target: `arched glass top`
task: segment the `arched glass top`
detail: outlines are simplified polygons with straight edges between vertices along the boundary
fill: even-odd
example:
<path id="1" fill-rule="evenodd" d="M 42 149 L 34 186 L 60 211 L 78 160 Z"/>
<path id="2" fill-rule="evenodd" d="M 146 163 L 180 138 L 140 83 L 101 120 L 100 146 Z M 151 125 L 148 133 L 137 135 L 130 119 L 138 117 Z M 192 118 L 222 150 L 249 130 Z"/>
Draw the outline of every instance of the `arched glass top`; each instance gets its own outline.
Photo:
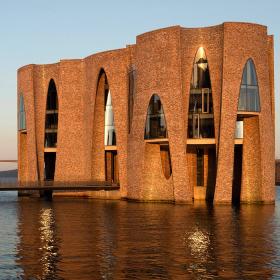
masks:
<path id="1" fill-rule="evenodd" d="M 47 102 L 46 109 L 49 110 L 58 110 L 58 100 L 56 86 L 53 79 L 51 79 L 49 85 L 47 98 Z"/>
<path id="2" fill-rule="evenodd" d="M 106 92 L 105 109 L 105 123 L 104 140 L 104 144 L 105 146 L 109 146 L 116 145 L 115 125 L 114 124 L 114 116 L 112 103 L 112 99 L 110 90 L 108 90 L 107 94 Z"/>
<path id="3" fill-rule="evenodd" d="M 208 63 L 205 52 L 203 47 L 200 47 L 197 52 L 196 55 L 193 67 L 193 72 L 191 85 L 191 89 L 211 88 L 210 74 L 209 73 Z"/>
<path id="4" fill-rule="evenodd" d="M 18 129 L 19 131 L 24 130 L 26 130 L 26 118 L 25 113 L 24 98 L 22 94 L 20 95 L 19 104 L 18 121 Z"/>
<path id="5" fill-rule="evenodd" d="M 212 93 L 210 75 L 209 71 L 208 62 L 204 49 L 201 46 L 197 51 L 194 61 L 190 91 L 189 105 L 188 120 L 188 138 L 214 138 L 214 119 L 213 108 Z"/>
<path id="6" fill-rule="evenodd" d="M 53 79 L 51 79 L 49 83 L 48 91 L 47 96 L 46 108 L 45 129 L 45 147 L 49 148 L 53 148 L 57 147 L 57 140 L 58 118 L 58 97 L 55 83 Z"/>
<path id="7" fill-rule="evenodd" d="M 248 60 L 245 65 L 243 71 L 241 84 L 240 89 L 239 101 L 238 106 L 238 111 L 256 112 L 260 112 L 260 108 L 259 93 L 257 78 L 255 67 L 253 62 L 252 59 L 248 59 Z"/>
<path id="8" fill-rule="evenodd" d="M 167 129 L 165 117 L 163 107 L 159 96 L 155 94 L 151 97 L 149 104 L 147 113 L 144 138 L 147 139 L 167 138 Z"/>

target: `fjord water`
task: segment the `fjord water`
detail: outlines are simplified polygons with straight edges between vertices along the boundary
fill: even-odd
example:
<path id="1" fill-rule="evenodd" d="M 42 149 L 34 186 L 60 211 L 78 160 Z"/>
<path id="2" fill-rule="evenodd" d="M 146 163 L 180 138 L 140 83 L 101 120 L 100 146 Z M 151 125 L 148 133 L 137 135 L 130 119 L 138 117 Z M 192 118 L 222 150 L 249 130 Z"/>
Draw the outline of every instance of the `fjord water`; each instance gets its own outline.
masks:
<path id="1" fill-rule="evenodd" d="M 242 205 L 238 208 L 227 205 L 222 206 L 208 207 L 204 204 L 184 205 L 145 203 L 135 203 L 123 201 L 109 201 L 61 198 L 56 198 L 51 202 L 35 199 L 18 198 L 14 193 L 1 193 L 0 200 L 0 279 L 279 279 L 280 275 L 280 190 L 278 190 L 276 205 Z"/>

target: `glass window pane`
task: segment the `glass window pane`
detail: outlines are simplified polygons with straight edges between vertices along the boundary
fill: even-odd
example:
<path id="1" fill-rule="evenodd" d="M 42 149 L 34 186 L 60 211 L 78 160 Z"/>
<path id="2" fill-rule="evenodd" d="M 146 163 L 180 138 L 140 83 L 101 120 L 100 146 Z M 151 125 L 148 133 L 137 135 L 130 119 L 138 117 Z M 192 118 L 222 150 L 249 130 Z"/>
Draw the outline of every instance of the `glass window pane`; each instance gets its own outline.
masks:
<path id="1" fill-rule="evenodd" d="M 252 60 L 251 59 L 247 61 L 248 68 L 249 78 L 247 82 L 248 85 L 255 85 L 256 87 L 257 83 L 256 74 L 254 64 Z"/>
<path id="2" fill-rule="evenodd" d="M 200 138 L 199 123 L 199 114 L 194 114 L 193 117 L 193 122 L 192 126 L 193 130 L 192 132 L 193 138 Z"/>
<path id="3" fill-rule="evenodd" d="M 116 141 L 114 120 L 114 116 L 112 103 L 112 99 L 111 94 L 109 89 L 109 91 L 107 97 L 105 109 L 105 118 L 104 145 L 110 145 L 108 146 L 116 145 Z"/>
<path id="4" fill-rule="evenodd" d="M 238 107 L 238 111 L 246 111 L 246 86 L 244 86 L 242 85 L 240 90 L 240 94 Z"/>
<path id="5" fill-rule="evenodd" d="M 24 100 L 23 95 L 20 95 L 19 105 L 18 120 L 18 130 L 25 130 L 26 128 L 25 112 L 24 107 Z"/>
<path id="6" fill-rule="evenodd" d="M 147 112 L 146 122 L 145 129 L 145 139 L 147 139 L 166 138 L 167 136 L 166 124 L 165 117 L 162 104 L 161 103 L 159 96 L 155 95 L 154 94 L 151 98 Z"/>
<path id="7" fill-rule="evenodd" d="M 204 89 L 202 92 L 202 98 L 203 106 L 202 110 L 203 108 L 202 112 L 205 113 L 209 113 L 209 89 Z"/>
<path id="8" fill-rule="evenodd" d="M 213 114 L 202 114 L 201 113 L 199 122 L 200 126 L 199 130 L 200 132 L 200 137 L 205 138 L 214 138 L 214 121 Z"/>
<path id="9" fill-rule="evenodd" d="M 204 50 L 201 46 L 196 53 L 193 69 L 191 88 L 190 90 L 188 118 L 189 118 L 188 125 L 188 137 L 191 138 L 210 137 L 214 137 L 214 126 L 213 105 L 213 101 L 212 96 L 210 75 L 207 58 Z"/>
<path id="10" fill-rule="evenodd" d="M 247 83 L 247 63 L 243 70 L 242 79 L 242 85 L 246 85 Z"/>
<path id="11" fill-rule="evenodd" d="M 57 133 L 45 133 L 45 147 L 56 147 L 57 145 Z"/>
<path id="12" fill-rule="evenodd" d="M 189 105 L 189 112 L 197 113 L 202 111 L 202 92 L 201 88 L 200 90 L 194 89 L 196 90 L 191 90 Z"/>
<path id="13" fill-rule="evenodd" d="M 255 86 L 248 86 L 247 89 L 247 111 L 258 111 L 258 88 Z"/>
<path id="14" fill-rule="evenodd" d="M 235 134 L 235 138 L 242 139 L 243 137 L 243 121 L 236 121 L 236 127 Z"/>
<path id="15" fill-rule="evenodd" d="M 258 88 L 256 72 L 254 64 L 252 60 L 253 59 L 249 59 L 246 64 L 243 71 L 242 82 L 240 89 L 240 92 L 238 108 L 239 111 L 244 111 L 259 112 L 260 110 L 260 105 Z"/>

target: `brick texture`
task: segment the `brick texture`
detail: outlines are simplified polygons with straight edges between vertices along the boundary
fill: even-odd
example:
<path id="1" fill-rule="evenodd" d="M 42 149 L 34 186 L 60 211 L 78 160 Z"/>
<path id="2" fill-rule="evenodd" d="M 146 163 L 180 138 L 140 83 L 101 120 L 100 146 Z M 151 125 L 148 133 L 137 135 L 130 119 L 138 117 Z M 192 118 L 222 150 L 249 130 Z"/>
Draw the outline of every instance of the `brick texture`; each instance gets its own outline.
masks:
<path id="1" fill-rule="evenodd" d="M 194 59 L 199 47 L 203 47 L 208 60 L 212 89 L 214 112 L 216 164 L 217 170 L 216 183 L 206 171 L 204 181 L 211 181 L 215 188 L 214 203 L 230 203 L 232 196 L 233 166 L 234 160 L 234 139 L 240 84 L 244 66 L 249 58 L 253 59 L 256 69 L 260 96 L 261 112 L 255 116 L 244 120 L 243 164 L 241 194 L 241 202 L 273 202 L 275 198 L 274 129 L 274 102 L 273 37 L 267 34 L 267 27 L 257 24 L 228 22 L 217 26 L 202 28 L 184 28 L 176 26 L 149 32 L 138 36 L 135 44 L 122 49 L 94 54 L 83 59 L 69 60 L 62 60 L 58 63 L 45 65 L 28 65 L 18 69 L 18 96 L 23 93 L 25 104 L 27 127 L 27 134 L 18 133 L 19 178 L 22 184 L 36 184 L 44 181 L 44 146 L 46 101 L 49 83 L 53 79 L 57 89 L 59 106 L 58 123 L 58 138 L 55 176 L 54 183 L 59 184 L 86 183 L 105 180 L 104 113 L 104 80 L 99 74 L 104 71 L 106 75 L 112 97 L 117 144 L 120 191 L 115 197 L 143 200 L 162 200 L 189 203 L 193 201 L 196 178 L 196 161 L 195 146 L 186 146 L 190 89 Z M 166 119 L 172 170 L 172 175 L 168 179 L 164 176 L 159 144 L 149 144 L 144 139 L 144 131 L 148 105 L 152 94 L 157 94 L 161 99 Z M 129 71 L 135 69 L 136 87 L 130 133 L 128 115 Z M 208 169 L 208 151 L 206 146 L 203 168 Z M 85 195 L 94 196 L 90 191 Z"/>

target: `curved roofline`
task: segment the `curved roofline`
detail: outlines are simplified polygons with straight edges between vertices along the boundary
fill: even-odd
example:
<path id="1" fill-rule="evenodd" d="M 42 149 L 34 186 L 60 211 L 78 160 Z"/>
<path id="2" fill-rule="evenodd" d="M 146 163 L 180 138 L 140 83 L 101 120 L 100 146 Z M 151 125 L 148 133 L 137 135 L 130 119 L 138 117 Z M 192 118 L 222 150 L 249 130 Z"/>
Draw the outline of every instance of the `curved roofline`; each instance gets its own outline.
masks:
<path id="1" fill-rule="evenodd" d="M 100 55 L 106 54 L 112 52 L 118 52 L 126 50 L 126 48 L 117 48 L 119 49 L 115 49 L 103 51 L 91 54 L 83 58 L 82 60 L 86 60 L 90 58 L 95 56 Z"/>
<path id="2" fill-rule="evenodd" d="M 136 38 L 139 38 L 147 36 L 146 35 L 155 33 L 171 29 L 190 30 L 195 30 L 212 28 L 216 28 L 221 27 L 227 24 L 240 25 L 247 25 L 258 26 L 267 29 L 267 26 L 261 24 L 250 22 L 227 21 L 220 24 L 201 27 L 183 27 L 179 25 L 170 26 L 157 29 L 146 32 L 143 33 L 136 36 Z M 63 61 L 81 61 L 81 62 L 99 55 L 102 55 L 110 53 L 124 51 L 128 49 L 130 45 L 128 45 L 124 48 L 121 48 L 103 51 L 91 54 L 83 58 L 71 59 L 60 59 L 58 62 L 45 64 L 28 64 L 21 67 L 16 70 L 19 72 L 27 68 L 37 66 L 53 66 L 58 65 Z M 132 44 L 134 45 L 138 44 L 136 43 L 137 44 Z"/>
<path id="3" fill-rule="evenodd" d="M 227 21 L 222 24 L 242 24 L 253 25 L 267 28 L 267 26 L 262 24 L 251 22 L 246 22 L 240 21 L 242 22 L 236 21 Z"/>
<path id="4" fill-rule="evenodd" d="M 52 66 L 59 65 L 60 62 L 54 62 L 56 63 L 41 64 L 30 64 L 24 65 L 17 69 L 17 72 L 20 72 L 24 70 L 25 69 L 29 69 L 27 68 L 33 67 L 40 66 L 38 67 L 47 66 Z"/>
<path id="5" fill-rule="evenodd" d="M 128 48 L 120 48 L 118 49 L 108 50 L 95 53 L 89 55 L 83 58 L 71 59 L 61 59 L 58 61 L 53 63 L 41 64 L 30 64 L 24 65 L 17 69 L 18 73 L 19 72 L 27 68 L 37 66 L 41 66 L 39 67 L 46 66 L 55 66 L 55 65 L 59 66 L 60 63 L 64 61 L 79 61 L 81 62 L 91 58 L 92 57 L 109 53 L 123 51 L 127 49 Z"/>
<path id="6" fill-rule="evenodd" d="M 192 30 L 200 29 L 204 29 L 211 28 L 220 27 L 226 24 L 242 24 L 253 25 L 262 27 L 267 28 L 267 26 L 262 24 L 251 22 L 233 21 L 225 21 L 224 23 L 206 26 L 196 27 L 183 27 L 179 25 L 177 25 L 166 27 L 160 28 L 142 33 L 136 36 L 138 37 L 145 36 L 143 35 L 151 34 L 156 32 L 163 31 L 169 29 L 179 28 L 185 30 L 194 29 Z"/>
<path id="7" fill-rule="evenodd" d="M 137 38 L 148 35 L 149 34 L 155 33 L 161 31 L 163 31 L 168 29 L 183 28 L 179 25 L 175 25 L 173 26 L 165 27 L 156 29 L 142 33 L 136 36 Z"/>

